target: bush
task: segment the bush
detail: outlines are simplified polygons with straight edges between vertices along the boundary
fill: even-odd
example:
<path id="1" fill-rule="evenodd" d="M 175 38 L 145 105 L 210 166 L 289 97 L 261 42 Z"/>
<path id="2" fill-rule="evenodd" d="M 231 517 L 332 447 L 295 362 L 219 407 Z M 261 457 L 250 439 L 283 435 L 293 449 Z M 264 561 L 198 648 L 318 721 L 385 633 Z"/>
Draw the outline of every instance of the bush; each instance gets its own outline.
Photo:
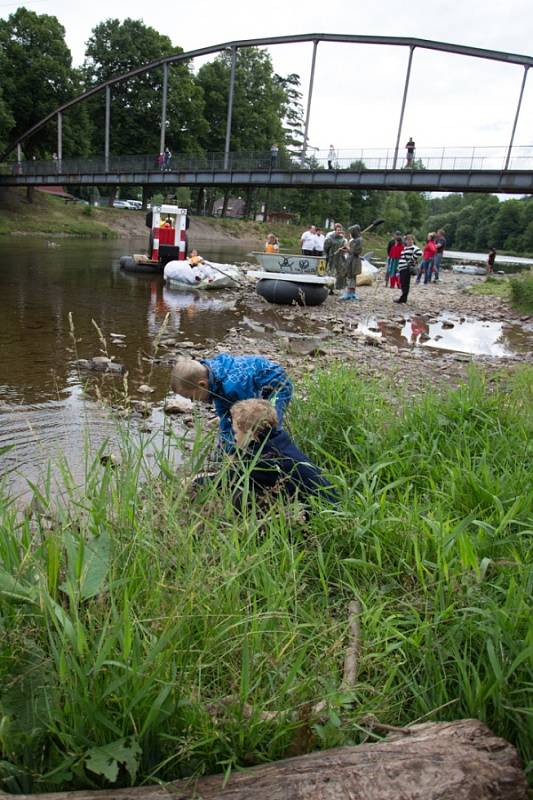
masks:
<path id="1" fill-rule="evenodd" d="M 532 271 L 517 278 L 511 279 L 510 283 L 511 287 L 511 302 L 514 307 L 522 311 L 529 313 L 533 313 L 533 272 Z"/>

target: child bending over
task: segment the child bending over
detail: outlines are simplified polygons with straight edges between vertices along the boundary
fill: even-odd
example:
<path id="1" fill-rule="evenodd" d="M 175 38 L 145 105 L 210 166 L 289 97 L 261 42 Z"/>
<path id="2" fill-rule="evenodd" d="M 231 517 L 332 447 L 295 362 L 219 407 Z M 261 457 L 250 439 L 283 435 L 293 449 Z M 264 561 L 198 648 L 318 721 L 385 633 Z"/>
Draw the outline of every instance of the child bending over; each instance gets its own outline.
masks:
<path id="1" fill-rule="evenodd" d="M 179 359 L 172 370 L 171 385 L 174 392 L 191 399 L 213 404 L 219 419 L 221 443 L 226 450 L 232 450 L 234 445 L 234 436 L 231 422 L 230 409 L 237 401 L 256 398 L 274 401 L 278 425 L 281 427 L 285 410 L 292 396 L 292 384 L 282 366 L 259 355 L 235 356 L 228 354 L 220 354 L 214 358 L 205 360 Z"/>
<path id="2" fill-rule="evenodd" d="M 238 454 L 242 460 L 243 465 L 251 468 L 249 479 L 251 488 L 258 494 L 267 492 L 282 493 L 289 498 L 297 497 L 304 502 L 312 496 L 317 496 L 332 504 L 337 503 L 338 499 L 334 489 L 321 472 L 294 443 L 286 432 L 280 429 L 276 412 L 268 401 L 257 399 L 250 399 L 235 403 L 231 409 L 231 417 Z"/>

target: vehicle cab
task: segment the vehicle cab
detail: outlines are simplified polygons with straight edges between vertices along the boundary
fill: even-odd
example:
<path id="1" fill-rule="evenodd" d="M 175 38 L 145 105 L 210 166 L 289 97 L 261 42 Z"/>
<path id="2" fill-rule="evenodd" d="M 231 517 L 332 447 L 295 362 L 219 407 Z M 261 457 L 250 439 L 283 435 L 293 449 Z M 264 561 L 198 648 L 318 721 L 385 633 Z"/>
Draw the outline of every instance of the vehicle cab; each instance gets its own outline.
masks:
<path id="1" fill-rule="evenodd" d="M 187 210 L 174 205 L 164 204 L 158 206 L 153 206 L 146 221 L 151 216 L 151 259 L 165 264 L 173 260 L 182 260 L 186 259 L 187 243 Z"/>

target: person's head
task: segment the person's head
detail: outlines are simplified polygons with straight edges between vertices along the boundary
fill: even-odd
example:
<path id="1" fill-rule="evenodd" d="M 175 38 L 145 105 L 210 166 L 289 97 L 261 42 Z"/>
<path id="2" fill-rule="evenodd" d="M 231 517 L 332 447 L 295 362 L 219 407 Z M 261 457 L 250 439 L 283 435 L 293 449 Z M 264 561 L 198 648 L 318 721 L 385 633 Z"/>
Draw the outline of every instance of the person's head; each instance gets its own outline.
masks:
<path id="1" fill-rule="evenodd" d="M 316 232 L 317 234 L 321 234 L 321 229 L 318 225 L 316 228 Z"/>
<path id="2" fill-rule="evenodd" d="M 360 225 L 356 224 L 355 224 L 348 228 L 350 233 L 354 239 L 358 237 L 359 237 L 361 230 Z"/>
<path id="3" fill-rule="evenodd" d="M 336 233 L 341 233 L 343 232 L 343 228 L 342 224 L 338 223 L 337 222 L 334 226 L 334 229 Z"/>
<path id="4" fill-rule="evenodd" d="M 272 430 L 278 428 L 278 421 L 275 409 L 268 401 L 259 399 L 249 399 L 237 402 L 230 409 L 235 440 L 239 447 L 245 447 L 252 441 L 260 441 Z"/>
<path id="5" fill-rule="evenodd" d="M 434 241 L 436 238 L 436 233 L 434 232 L 429 232 L 427 235 L 427 241 Z"/>
<path id="6" fill-rule="evenodd" d="M 267 242 L 273 244 L 274 244 L 277 242 L 277 238 L 276 237 L 273 233 L 269 233 L 267 236 Z"/>
<path id="7" fill-rule="evenodd" d="M 309 231 L 314 234 L 315 232 L 316 234 L 316 226 L 314 225 L 309 225 Z"/>
<path id="8" fill-rule="evenodd" d="M 396 240 L 401 242 L 403 238 L 402 232 L 397 230 L 396 232 L 395 230 L 394 236 Z"/>
<path id="9" fill-rule="evenodd" d="M 184 358 L 178 360 L 174 366 L 171 375 L 171 387 L 174 392 L 192 400 L 198 400 L 204 402 L 208 402 L 209 398 L 209 375 L 207 367 L 198 361 L 191 359 Z"/>
<path id="10" fill-rule="evenodd" d="M 408 246 L 410 246 L 414 244 L 414 237 L 412 234 L 408 233 L 405 236 L 405 244 Z"/>
<path id="11" fill-rule="evenodd" d="M 198 255 L 198 251 L 196 249 L 192 249 L 189 257 L 197 257 Z"/>
<path id="12" fill-rule="evenodd" d="M 437 235 L 439 236 L 443 236 L 445 235 L 445 231 L 444 229 L 440 229 L 437 231 Z"/>

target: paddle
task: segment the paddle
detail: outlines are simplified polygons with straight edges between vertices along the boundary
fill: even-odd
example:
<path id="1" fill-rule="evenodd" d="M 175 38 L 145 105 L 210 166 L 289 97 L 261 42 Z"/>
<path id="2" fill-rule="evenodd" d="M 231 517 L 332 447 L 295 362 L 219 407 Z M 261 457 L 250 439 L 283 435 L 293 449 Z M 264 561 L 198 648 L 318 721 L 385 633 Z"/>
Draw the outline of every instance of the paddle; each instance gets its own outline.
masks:
<path id="1" fill-rule="evenodd" d="M 385 218 L 379 218 L 375 220 L 371 223 L 371 224 L 361 231 L 361 233 L 364 233 L 369 231 L 372 230 L 380 225 L 385 222 Z"/>

